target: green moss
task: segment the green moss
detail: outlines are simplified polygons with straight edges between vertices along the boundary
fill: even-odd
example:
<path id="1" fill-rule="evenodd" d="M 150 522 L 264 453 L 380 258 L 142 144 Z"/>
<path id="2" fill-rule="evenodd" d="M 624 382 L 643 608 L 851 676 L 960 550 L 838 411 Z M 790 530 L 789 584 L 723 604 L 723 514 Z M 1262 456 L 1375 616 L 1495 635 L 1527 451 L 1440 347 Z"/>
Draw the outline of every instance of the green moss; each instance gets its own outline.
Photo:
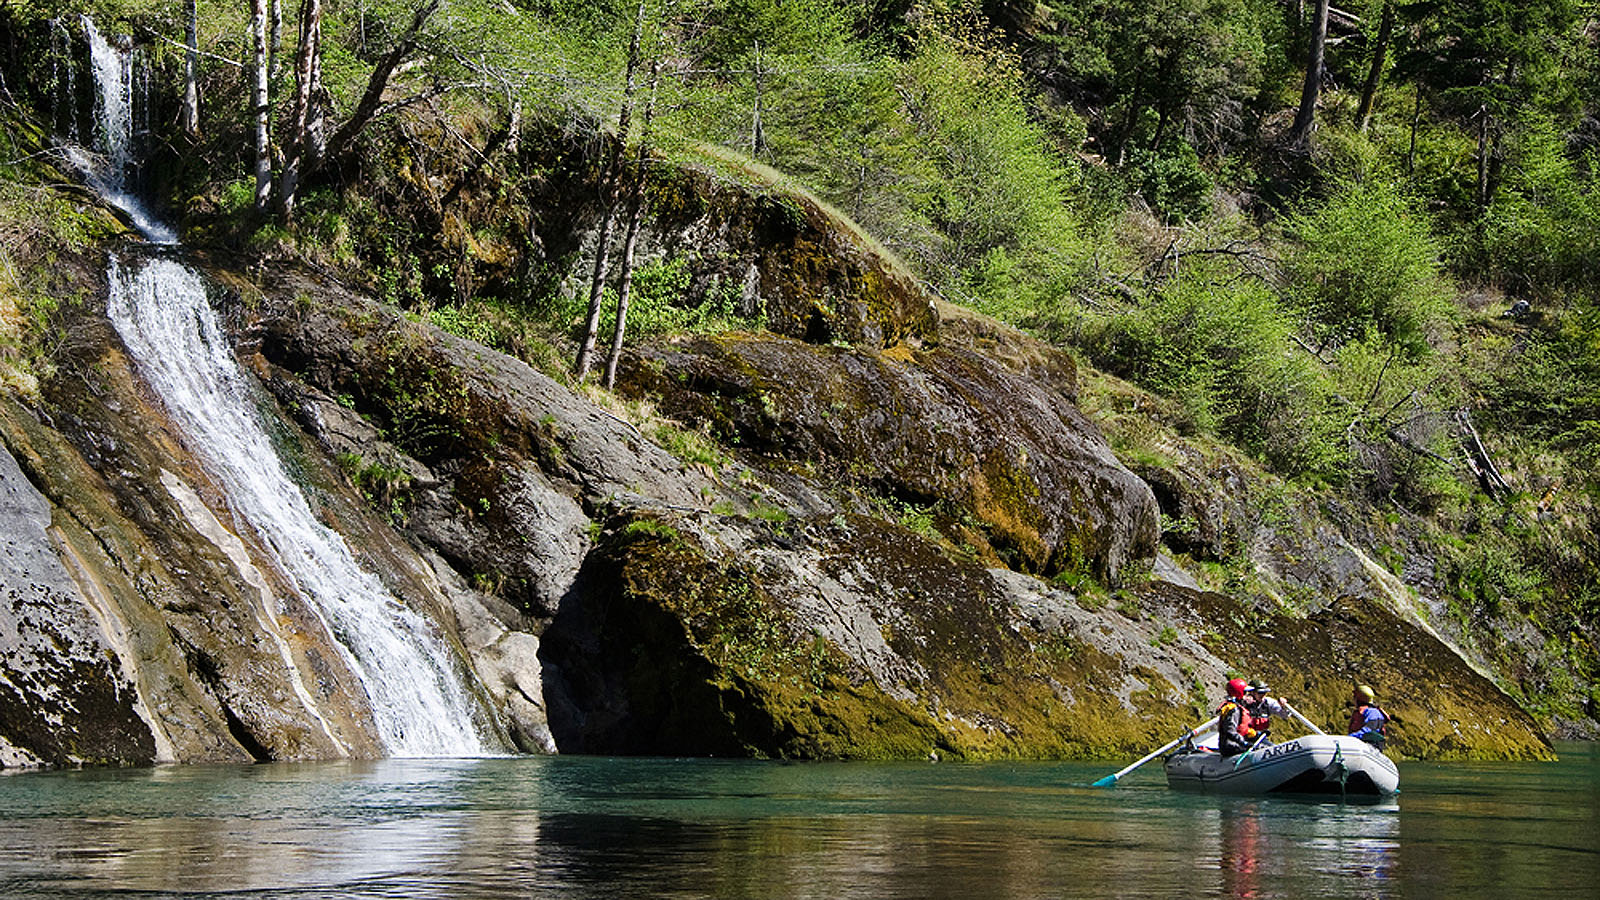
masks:
<path id="1" fill-rule="evenodd" d="M 362 369 L 354 374 L 350 392 L 358 397 L 358 408 L 381 426 L 385 438 L 412 456 L 425 462 L 450 457 L 481 458 L 503 441 L 526 451 L 530 436 L 507 430 L 504 406 L 470 387 L 466 373 L 438 354 L 418 329 L 404 327 L 392 330 L 376 340 L 355 338 L 367 346 L 362 353 Z"/>
<path id="2" fill-rule="evenodd" d="M 1038 503 L 1040 488 L 1026 470 L 1026 459 L 1016 461 L 999 454 L 991 454 L 980 462 L 980 480 L 973 487 L 973 514 L 987 526 L 996 549 L 1020 571 L 1045 573 L 1052 550 L 1043 539 L 1044 519 Z"/>
<path id="3" fill-rule="evenodd" d="M 341 469 L 372 507 L 385 515 L 395 524 L 402 524 L 406 521 L 412 479 L 402 468 L 377 461 L 369 461 L 357 453 L 340 453 L 337 460 Z"/>

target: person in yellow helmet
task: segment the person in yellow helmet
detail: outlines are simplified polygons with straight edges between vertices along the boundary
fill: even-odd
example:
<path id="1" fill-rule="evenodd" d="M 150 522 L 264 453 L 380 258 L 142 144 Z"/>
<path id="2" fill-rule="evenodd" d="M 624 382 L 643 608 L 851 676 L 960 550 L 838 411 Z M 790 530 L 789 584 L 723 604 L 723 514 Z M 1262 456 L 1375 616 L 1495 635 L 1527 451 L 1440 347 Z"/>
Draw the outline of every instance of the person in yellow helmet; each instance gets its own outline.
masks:
<path id="1" fill-rule="evenodd" d="M 1375 702 L 1375 693 L 1371 687 L 1362 684 L 1355 687 L 1352 694 L 1354 708 L 1349 725 L 1349 735 L 1360 739 L 1381 749 L 1386 745 L 1386 726 L 1390 718 Z"/>

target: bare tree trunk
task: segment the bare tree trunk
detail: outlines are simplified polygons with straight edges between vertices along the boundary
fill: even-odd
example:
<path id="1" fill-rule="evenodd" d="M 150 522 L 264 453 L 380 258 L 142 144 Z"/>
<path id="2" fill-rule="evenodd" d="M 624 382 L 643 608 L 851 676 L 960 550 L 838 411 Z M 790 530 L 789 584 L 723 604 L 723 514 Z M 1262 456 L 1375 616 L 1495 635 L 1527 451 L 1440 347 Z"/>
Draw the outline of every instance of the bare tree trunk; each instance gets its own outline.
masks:
<path id="1" fill-rule="evenodd" d="M 276 80 L 279 73 L 279 59 L 282 47 L 283 9 L 283 0 L 271 0 L 270 12 L 271 16 L 269 50 L 269 75 L 272 80 Z"/>
<path id="2" fill-rule="evenodd" d="M 322 0 L 303 0 L 300 10 L 299 39 L 295 70 L 295 88 L 283 169 L 280 175 L 279 204 L 281 214 L 286 220 L 292 217 L 303 167 L 307 161 L 309 145 L 308 131 L 311 125 L 320 65 L 320 28 L 322 13 Z"/>
<path id="3" fill-rule="evenodd" d="M 269 59 L 267 29 L 267 0 L 252 0 L 251 32 L 253 51 L 254 86 L 252 96 L 255 129 L 254 162 L 256 185 L 254 203 L 258 216 L 266 214 L 271 199 L 272 181 L 269 87 Z"/>
<path id="4" fill-rule="evenodd" d="M 191 137 L 197 137 L 199 132 L 198 43 L 197 8 L 197 0 L 186 0 L 185 7 L 186 29 L 186 49 L 184 71 L 184 96 L 180 118 L 180 124 L 183 131 Z"/>
<path id="5" fill-rule="evenodd" d="M 1139 65 L 1135 72 L 1135 83 L 1128 102 L 1127 112 L 1121 127 L 1117 143 L 1115 165 L 1121 168 L 1126 162 L 1128 145 L 1132 141 L 1139 117 L 1140 105 L 1143 101 L 1145 81 L 1145 67 Z"/>
<path id="6" fill-rule="evenodd" d="M 1497 498 L 1509 495 L 1512 490 L 1489 454 L 1472 422 L 1469 411 L 1463 408 L 1456 412 L 1458 436 L 1468 468 L 1491 497 Z"/>
<path id="7" fill-rule="evenodd" d="M 521 98 L 513 99 L 510 105 L 509 118 L 507 129 L 508 136 L 505 148 L 507 154 L 515 159 L 520 149 L 520 135 L 522 127 L 523 108 Z"/>
<path id="8" fill-rule="evenodd" d="M 755 44 L 755 92 L 752 117 L 751 146 L 752 157 L 759 157 L 766 145 L 762 120 L 762 105 L 764 84 L 763 79 L 762 55 L 759 40 Z"/>
<path id="9" fill-rule="evenodd" d="M 1369 127 L 1377 91 L 1380 84 L 1389 46 L 1392 39 L 1396 16 L 1394 0 L 1388 0 L 1384 4 L 1378 33 L 1368 74 L 1364 84 L 1356 116 L 1359 131 L 1365 135 Z"/>
<path id="10" fill-rule="evenodd" d="M 1148 149 L 1158 156 L 1164 143 L 1168 126 L 1172 119 L 1172 87 L 1181 64 L 1183 51 L 1179 49 L 1169 54 L 1162 60 L 1157 72 L 1157 124 Z"/>
<path id="11" fill-rule="evenodd" d="M 1478 125 L 1477 172 L 1477 203 L 1480 210 L 1488 207 L 1490 129 L 1490 118 L 1487 104 L 1482 104 L 1477 111 Z"/>
<path id="12" fill-rule="evenodd" d="M 619 114 L 617 135 L 602 178 L 602 186 L 604 211 L 597 240 L 595 265 L 591 283 L 584 331 L 574 366 L 574 377 L 580 382 L 586 378 L 591 367 L 596 344 L 605 282 L 608 274 L 610 241 L 615 224 L 622 156 L 626 145 L 636 88 L 636 78 L 647 0 L 640 0 L 627 60 L 623 103 Z"/>
<path id="13" fill-rule="evenodd" d="M 629 306 L 636 245 L 642 217 L 644 191 L 649 163 L 651 130 L 660 80 L 661 60 L 659 56 L 652 59 L 648 97 L 642 121 L 636 160 L 636 171 L 630 192 L 629 213 L 621 262 L 620 283 L 613 334 L 603 379 L 603 386 L 609 390 L 614 386 L 616 370 L 623 345 Z"/>
<path id="14" fill-rule="evenodd" d="M 1300 148 L 1306 146 L 1315 123 L 1315 110 L 1320 94 L 1328 21 L 1329 0 L 1316 0 L 1309 45 L 1305 78 L 1300 105 L 1289 139 L 1290 146 Z"/>
<path id="15" fill-rule="evenodd" d="M 323 160 L 327 144 L 327 118 L 332 98 L 324 86 L 321 47 L 320 14 L 316 32 L 316 51 L 312 58 L 311 84 L 304 137 L 303 173 L 318 168 Z"/>

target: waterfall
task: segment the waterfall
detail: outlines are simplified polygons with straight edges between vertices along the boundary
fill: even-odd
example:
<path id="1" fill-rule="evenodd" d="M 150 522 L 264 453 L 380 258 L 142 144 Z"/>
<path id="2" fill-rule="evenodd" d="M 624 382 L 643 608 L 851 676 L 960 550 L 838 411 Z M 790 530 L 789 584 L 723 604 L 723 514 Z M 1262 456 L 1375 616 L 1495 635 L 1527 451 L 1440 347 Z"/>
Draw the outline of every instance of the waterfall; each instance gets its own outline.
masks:
<path id="1" fill-rule="evenodd" d="M 256 412 L 250 383 L 233 356 L 199 274 L 175 260 L 160 257 L 125 262 L 113 255 L 109 270 L 108 315 L 138 367 L 204 465 L 225 489 L 236 519 L 248 524 L 274 556 L 277 566 L 316 615 L 365 689 L 383 748 L 393 756 L 478 756 L 490 751 L 474 721 L 475 701 L 466 688 L 466 669 L 432 622 L 398 602 L 375 576 L 361 569 L 341 536 L 318 520 L 304 495 L 285 470 Z M 97 131 L 105 138 L 110 177 L 127 169 L 116 164 L 131 133 L 131 68 L 124 53 L 103 40 L 85 18 L 99 94 Z M 176 234 L 144 213 L 141 205 L 115 182 L 91 180 L 138 221 L 151 240 L 173 244 Z"/>
<path id="2" fill-rule="evenodd" d="M 78 142 L 78 115 L 76 87 L 76 67 L 73 63 L 73 38 L 65 23 L 60 17 L 50 20 L 52 47 L 51 60 L 54 109 L 53 113 L 58 131 L 69 141 Z"/>
<path id="3" fill-rule="evenodd" d="M 472 720 L 472 700 L 462 687 L 453 653 L 427 620 L 397 602 L 376 577 L 360 569 L 342 538 L 317 519 L 301 491 L 289 478 L 255 412 L 249 383 L 239 368 L 209 304 L 204 283 L 197 273 L 174 260 L 158 258 L 127 266 L 112 259 L 108 314 L 146 379 L 214 476 L 225 485 L 233 508 L 273 551 L 279 566 L 314 609 L 365 686 L 385 749 L 397 756 L 480 756 L 486 751 Z"/>
<path id="4" fill-rule="evenodd" d="M 89 47 L 90 69 L 96 88 L 94 134 L 101 155 L 98 159 L 74 145 L 64 148 L 68 157 L 105 201 L 124 212 L 147 240 L 162 244 L 177 244 L 177 233 L 153 216 L 129 189 L 127 179 L 131 169 L 134 132 L 134 77 L 132 52 L 115 46 L 101 35 L 91 19 L 85 15 L 81 19 Z"/>
<path id="5" fill-rule="evenodd" d="M 132 94 L 133 86 L 131 53 L 114 46 L 101 35 L 90 18 L 86 14 L 81 20 L 88 42 L 91 70 L 97 90 L 95 109 L 96 138 L 106 155 L 108 184 L 124 187 L 130 159 L 129 154 L 133 136 Z"/>

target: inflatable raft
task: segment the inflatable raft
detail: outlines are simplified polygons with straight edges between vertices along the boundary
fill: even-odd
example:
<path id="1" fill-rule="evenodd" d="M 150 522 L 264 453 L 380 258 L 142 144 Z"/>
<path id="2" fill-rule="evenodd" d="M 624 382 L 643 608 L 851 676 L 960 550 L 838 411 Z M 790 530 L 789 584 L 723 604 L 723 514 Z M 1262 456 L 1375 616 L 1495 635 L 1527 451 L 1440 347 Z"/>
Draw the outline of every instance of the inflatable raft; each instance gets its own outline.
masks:
<path id="1" fill-rule="evenodd" d="M 1340 735 L 1308 735 L 1234 756 L 1224 756 L 1210 749 L 1188 748 L 1168 757 L 1164 763 L 1170 788 L 1228 794 L 1288 793 L 1345 796 L 1382 796 L 1397 792 L 1399 779 L 1396 765 L 1378 749 L 1358 739 Z"/>

